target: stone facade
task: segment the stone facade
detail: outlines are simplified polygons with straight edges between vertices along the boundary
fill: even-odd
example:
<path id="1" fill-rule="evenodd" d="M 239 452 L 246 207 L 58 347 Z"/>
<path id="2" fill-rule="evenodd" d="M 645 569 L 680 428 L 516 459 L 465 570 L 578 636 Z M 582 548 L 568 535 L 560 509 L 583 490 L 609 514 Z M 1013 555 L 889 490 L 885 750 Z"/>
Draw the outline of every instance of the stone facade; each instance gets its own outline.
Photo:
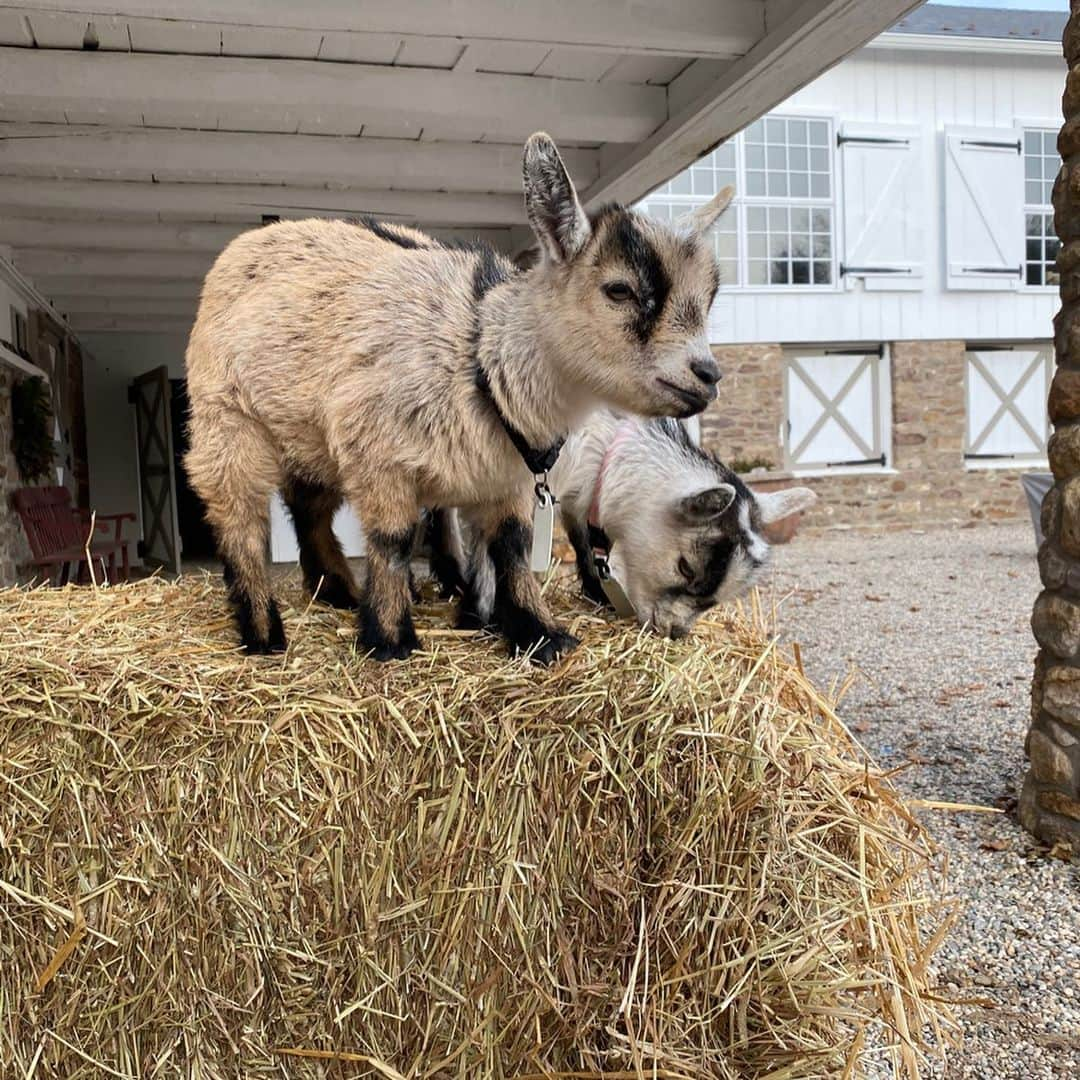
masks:
<path id="1" fill-rule="evenodd" d="M 14 456 L 11 450 L 12 429 L 11 388 L 18 375 L 9 367 L 0 363 L 0 508 L 0 586 L 13 585 L 18 579 L 18 568 L 29 559 L 30 553 L 19 519 L 10 506 L 10 494 L 22 485 Z"/>
<path id="2" fill-rule="evenodd" d="M 890 470 L 806 477 L 783 472 L 781 433 L 784 420 L 783 355 L 780 345 L 716 346 L 714 352 L 724 372 L 718 399 L 702 419 L 702 442 L 730 464 L 763 459 L 773 467 L 769 472 L 746 475 L 749 482 L 764 489 L 801 484 L 816 489 L 820 500 L 803 522 L 806 529 L 853 528 L 889 530 L 927 525 L 958 524 L 1024 518 L 1027 512 L 1019 481 L 1020 469 L 965 469 L 965 344 L 960 341 L 901 341 L 889 343 L 892 381 L 892 458 Z"/>
<path id="3" fill-rule="evenodd" d="M 1068 840 L 1080 851 L 1080 0 L 1072 0 L 1072 13 L 1064 34 L 1064 51 L 1069 70 L 1063 102 L 1065 122 L 1057 144 L 1064 163 L 1054 188 L 1055 227 L 1063 245 L 1059 259 L 1062 308 L 1056 320 L 1055 347 L 1057 369 L 1049 395 L 1049 415 L 1056 429 L 1049 444 L 1049 459 L 1056 483 L 1043 504 L 1043 525 L 1046 539 L 1038 558 L 1044 588 L 1033 609 L 1032 628 L 1041 650 L 1036 661 L 1032 687 L 1031 727 L 1026 744 L 1031 764 L 1022 789 L 1019 812 L 1024 826 L 1047 841 Z"/>

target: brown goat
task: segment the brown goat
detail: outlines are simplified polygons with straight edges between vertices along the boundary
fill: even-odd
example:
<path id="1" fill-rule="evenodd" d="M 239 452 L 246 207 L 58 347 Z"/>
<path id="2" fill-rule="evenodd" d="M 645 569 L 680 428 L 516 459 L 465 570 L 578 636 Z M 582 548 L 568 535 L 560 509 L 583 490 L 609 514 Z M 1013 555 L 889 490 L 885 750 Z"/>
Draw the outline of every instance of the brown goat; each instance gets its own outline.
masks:
<path id="1" fill-rule="evenodd" d="M 191 448 L 185 463 L 215 532 L 245 646 L 251 652 L 280 651 L 286 641 L 265 568 L 269 505 L 272 493 L 281 490 L 296 525 L 306 583 L 326 603 L 359 608 L 360 646 L 379 659 L 406 657 L 418 644 L 412 622 L 408 567 L 420 506 L 460 508 L 490 551 L 493 579 L 476 581 L 488 602 L 466 597 L 463 618 L 487 610 L 513 646 L 546 663 L 577 642 L 554 626 L 526 560 L 531 536 L 532 478 L 556 454 L 563 436 L 600 402 L 649 415 L 692 415 L 713 399 L 719 374 L 705 338 L 705 317 L 719 281 L 711 244 L 699 238 L 730 200 L 730 189 L 674 229 L 615 206 L 586 218 L 553 141 L 537 134 L 525 145 L 525 205 L 543 255 L 537 266 L 523 273 L 490 249 L 446 247 L 414 229 L 370 221 L 354 223 L 318 219 L 269 225 L 241 235 L 225 249 L 207 276 L 187 352 Z M 365 526 L 369 569 L 363 596 L 358 594 L 330 523 L 344 497 Z"/>

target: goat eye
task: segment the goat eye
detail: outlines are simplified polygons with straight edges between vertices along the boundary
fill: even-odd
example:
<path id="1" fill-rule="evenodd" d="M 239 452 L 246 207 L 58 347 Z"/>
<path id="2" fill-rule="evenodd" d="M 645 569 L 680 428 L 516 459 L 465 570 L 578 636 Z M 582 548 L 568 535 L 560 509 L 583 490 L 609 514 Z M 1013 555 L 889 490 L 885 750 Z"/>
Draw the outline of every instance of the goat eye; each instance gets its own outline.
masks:
<path id="1" fill-rule="evenodd" d="M 610 300 L 620 303 L 633 299 L 634 293 L 631 287 L 624 282 L 615 282 L 604 286 L 603 290 L 605 294 Z"/>
<path id="2" fill-rule="evenodd" d="M 695 576 L 693 568 L 684 557 L 680 557 L 678 561 L 677 568 L 679 573 L 688 583 L 693 582 Z"/>

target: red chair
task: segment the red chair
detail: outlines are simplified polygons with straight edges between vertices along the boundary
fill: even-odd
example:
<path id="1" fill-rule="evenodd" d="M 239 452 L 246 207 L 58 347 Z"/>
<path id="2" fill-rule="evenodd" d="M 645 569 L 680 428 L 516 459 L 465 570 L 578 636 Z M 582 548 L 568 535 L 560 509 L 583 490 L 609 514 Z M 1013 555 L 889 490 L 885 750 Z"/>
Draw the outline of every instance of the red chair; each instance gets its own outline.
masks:
<path id="1" fill-rule="evenodd" d="M 117 554 L 121 557 L 120 577 L 127 582 L 129 574 L 128 540 L 122 536 L 123 521 L 135 521 L 135 514 L 129 513 L 93 516 L 95 533 L 100 532 L 106 534 L 101 538 L 95 538 L 88 544 L 92 516 L 89 512 L 72 507 L 70 491 L 62 486 L 21 488 L 12 494 L 12 503 L 22 523 L 32 554 L 30 565 L 47 570 L 51 580 L 54 569 L 60 568 L 58 585 L 67 585 L 72 564 L 78 566 L 77 581 L 82 580 L 84 570 L 89 577 L 89 560 L 103 563 L 110 583 L 117 582 Z"/>

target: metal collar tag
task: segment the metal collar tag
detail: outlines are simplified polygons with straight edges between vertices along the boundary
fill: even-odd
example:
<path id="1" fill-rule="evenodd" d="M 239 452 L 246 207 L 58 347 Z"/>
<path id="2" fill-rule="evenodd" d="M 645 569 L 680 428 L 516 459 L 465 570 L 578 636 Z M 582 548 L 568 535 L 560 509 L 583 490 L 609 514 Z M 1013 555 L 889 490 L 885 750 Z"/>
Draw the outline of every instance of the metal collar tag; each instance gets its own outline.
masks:
<path id="1" fill-rule="evenodd" d="M 619 581 L 612 575 L 606 553 L 599 550 L 594 550 L 594 564 L 605 596 L 614 609 L 617 616 L 625 618 L 636 618 L 636 610 Z"/>
<path id="2" fill-rule="evenodd" d="M 530 559 L 530 570 L 536 573 L 546 573 L 551 564 L 556 500 L 547 484 L 546 474 L 538 478 L 535 487 L 536 500 L 533 513 L 532 530 L 533 537 Z"/>

